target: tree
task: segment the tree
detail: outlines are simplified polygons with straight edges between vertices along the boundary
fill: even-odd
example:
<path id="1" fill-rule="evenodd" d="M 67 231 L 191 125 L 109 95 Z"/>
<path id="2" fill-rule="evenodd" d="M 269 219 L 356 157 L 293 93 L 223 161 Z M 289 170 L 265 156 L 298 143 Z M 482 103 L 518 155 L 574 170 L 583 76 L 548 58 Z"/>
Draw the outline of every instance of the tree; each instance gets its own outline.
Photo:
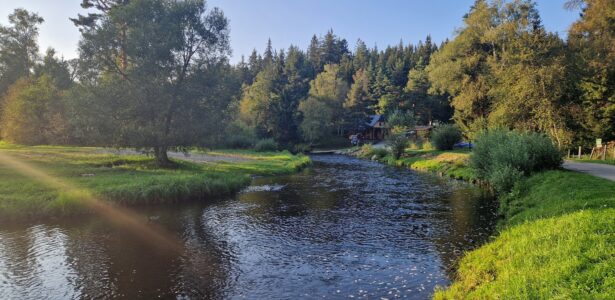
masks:
<path id="1" fill-rule="evenodd" d="M 365 70 L 361 69 L 354 74 L 353 79 L 354 82 L 351 86 L 344 103 L 344 107 L 346 110 L 346 120 L 353 128 L 357 129 L 366 122 L 373 109 L 372 107 L 374 103 L 371 98 L 369 92 L 369 77 Z"/>
<path id="2" fill-rule="evenodd" d="M 38 36 L 38 26 L 45 20 L 36 14 L 23 9 L 17 9 L 8 17 L 10 26 L 4 26 L 0 25 L 0 95 L 7 91 L 8 87 L 21 78 L 30 76 L 34 66 L 39 58 L 38 53 L 39 49 L 37 40 Z"/>
<path id="3" fill-rule="evenodd" d="M 431 62 L 427 68 L 432 92 L 451 95 L 455 121 L 470 138 L 487 127 L 503 127 L 539 131 L 549 134 L 560 146 L 570 140 L 565 120 L 565 113 L 569 100 L 565 97 L 567 89 L 566 68 L 563 42 L 555 35 L 546 33 L 541 24 L 540 18 L 533 2 L 526 0 L 519 0 L 507 2 L 478 0 L 464 19 L 465 25 L 456 38 L 445 45 L 431 57 Z"/>
<path id="4" fill-rule="evenodd" d="M 314 97 L 309 97 L 299 104 L 299 111 L 303 114 L 303 119 L 300 126 L 302 135 L 306 141 L 312 144 L 329 135 L 333 125 L 332 122 L 334 115 L 331 106 L 326 103 L 325 102 Z"/>
<path id="5" fill-rule="evenodd" d="M 277 75 L 273 67 L 269 66 L 260 72 L 256 77 L 253 84 L 244 87 L 243 94 L 239 108 L 240 118 L 249 126 L 256 129 L 257 133 L 263 137 L 270 137 L 275 129 L 273 124 L 274 116 L 274 111 L 275 101 L 280 100 L 279 95 L 275 94 Z"/>
<path id="6" fill-rule="evenodd" d="M 431 57 L 431 62 L 427 68 L 429 80 L 432 84 L 432 92 L 439 94 L 447 93 L 452 96 L 451 104 L 455 110 L 453 118 L 463 131 L 470 134 L 481 131 L 485 129 L 483 120 L 487 117 L 492 101 L 489 91 L 492 84 L 492 76 L 489 64 L 492 60 L 497 59 L 497 50 L 494 38 L 498 11 L 483 0 L 477 0 L 469 12 L 464 18 L 465 27 L 459 31 L 456 38 L 452 40 Z"/>
<path id="7" fill-rule="evenodd" d="M 10 87 L 6 97 L 6 103 L 2 115 L 2 138 L 15 143 L 30 145 L 49 144 L 62 144 L 68 141 L 69 126 L 64 113 L 64 105 L 62 101 L 62 91 L 55 86 L 52 79 L 46 75 L 44 75 L 37 79 L 32 79 L 22 78 Z"/>
<path id="8" fill-rule="evenodd" d="M 169 147 L 190 146 L 205 138 L 213 129 L 203 126 L 202 122 L 215 114 L 208 110 L 208 90 L 203 87 L 203 81 L 211 81 L 209 70 L 228 54 L 228 22 L 221 11 L 215 8 L 207 12 L 204 1 L 134 0 L 124 5 L 115 7 L 99 17 L 96 26 L 82 28 L 82 39 L 80 43 L 81 59 L 89 63 L 94 75 L 86 79 L 99 95 L 115 95 L 119 97 L 101 97 L 98 104 L 106 108 L 101 110 L 110 114 L 101 117 L 112 120 L 114 130 L 111 135 L 114 139 L 107 144 L 114 145 L 152 148 L 158 163 L 162 165 L 170 164 L 166 153 Z"/>
<path id="9" fill-rule="evenodd" d="M 404 91 L 406 99 L 402 105 L 403 109 L 411 110 L 414 114 L 418 122 L 425 124 L 432 122 L 434 120 L 447 121 L 451 118 L 451 113 L 447 95 L 434 95 L 429 93 L 431 86 L 425 66 L 422 61 L 419 61 L 415 68 L 408 72 L 408 80 Z"/>
<path id="10" fill-rule="evenodd" d="M 573 74 L 578 74 L 577 87 L 580 93 L 581 103 L 585 116 L 582 123 L 594 138 L 599 137 L 609 140 L 615 139 L 615 46 L 615 22 L 613 22 L 613 15 L 615 11 L 615 2 L 607 0 L 568 1 L 571 7 L 578 6 L 582 7 L 581 19 L 572 25 L 568 37 L 568 42 L 575 55 L 574 60 L 577 64 Z"/>
<path id="11" fill-rule="evenodd" d="M 42 64 L 36 65 L 34 69 L 34 76 L 39 77 L 45 75 L 49 77 L 53 82 L 54 86 L 62 90 L 68 89 L 72 83 L 73 79 L 71 78 L 71 74 L 69 68 L 69 63 L 62 59 L 57 59 L 55 49 L 49 48 L 46 53 L 43 59 Z"/>
<path id="12" fill-rule="evenodd" d="M 348 84 L 339 74 L 339 65 L 324 65 L 324 71 L 317 75 L 315 79 L 310 82 L 309 96 L 317 99 L 327 104 L 331 109 L 333 120 L 330 122 L 337 127 L 338 134 L 341 133 L 341 127 L 343 123 L 343 104 L 349 89 Z"/>

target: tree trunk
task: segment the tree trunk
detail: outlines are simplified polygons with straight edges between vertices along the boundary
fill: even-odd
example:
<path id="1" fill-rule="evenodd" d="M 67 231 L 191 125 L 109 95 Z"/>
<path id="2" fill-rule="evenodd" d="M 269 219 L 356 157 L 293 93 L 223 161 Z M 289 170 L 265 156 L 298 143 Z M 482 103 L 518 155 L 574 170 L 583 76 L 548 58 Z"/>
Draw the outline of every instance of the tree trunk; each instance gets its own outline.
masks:
<path id="1" fill-rule="evenodd" d="M 172 165 L 172 163 L 169 159 L 167 153 L 167 147 L 165 146 L 156 146 L 158 147 L 154 147 L 154 154 L 156 161 L 158 165 L 163 167 L 167 167 Z"/>

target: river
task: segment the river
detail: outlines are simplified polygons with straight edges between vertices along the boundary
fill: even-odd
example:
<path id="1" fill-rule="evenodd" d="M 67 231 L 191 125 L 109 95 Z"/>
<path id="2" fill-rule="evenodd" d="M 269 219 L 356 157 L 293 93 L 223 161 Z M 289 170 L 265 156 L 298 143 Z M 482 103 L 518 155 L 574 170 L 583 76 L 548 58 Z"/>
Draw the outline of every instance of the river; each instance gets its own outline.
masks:
<path id="1" fill-rule="evenodd" d="M 181 253 L 160 250 L 99 217 L 91 216 L 33 224 L 0 224 L 0 299 L 202 299 L 279 299 L 396 298 L 425 299 L 430 297 L 435 287 L 449 285 L 455 264 L 462 252 L 480 245 L 493 233 L 495 202 L 473 186 L 411 171 L 385 166 L 378 163 L 337 155 L 313 156 L 314 165 L 298 174 L 255 179 L 250 187 L 232 198 L 206 203 L 136 208 L 144 222 L 163 227 L 181 240 Z"/>

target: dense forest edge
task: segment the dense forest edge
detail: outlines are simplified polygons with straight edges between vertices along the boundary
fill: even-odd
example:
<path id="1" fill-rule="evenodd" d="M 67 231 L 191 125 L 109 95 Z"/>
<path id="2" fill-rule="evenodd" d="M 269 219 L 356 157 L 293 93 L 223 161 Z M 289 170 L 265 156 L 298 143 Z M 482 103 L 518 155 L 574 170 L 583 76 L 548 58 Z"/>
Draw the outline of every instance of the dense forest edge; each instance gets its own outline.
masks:
<path id="1" fill-rule="evenodd" d="M 484 182 L 498 195 L 502 220 L 495 239 L 464 256 L 453 286 L 436 291 L 436 299 L 479 298 L 612 298 L 615 287 L 615 221 L 615 183 L 559 169 L 566 151 L 579 148 L 588 153 L 598 140 L 615 141 L 615 2 L 608 0 L 569 0 L 565 6 L 581 13 L 564 38 L 544 29 L 535 3 L 528 0 L 495 1 L 475 0 L 452 39 L 436 43 L 428 36 L 416 43 L 369 47 L 359 39 L 351 51 L 348 41 L 330 30 L 323 36 L 314 35 L 306 50 L 293 46 L 277 50 L 270 39 L 263 53 L 255 51 L 235 64 L 230 64 L 229 21 L 220 9 L 207 7 L 203 1 L 139 0 L 83 0 L 84 13 L 70 20 L 80 29 L 79 58 L 65 61 L 52 48 L 39 55 L 38 30 L 44 18 L 23 9 L 16 9 L 0 29 L 0 157 L 4 163 L 0 169 L 0 214 L 3 219 L 81 214 L 89 210 L 78 199 L 95 196 L 121 204 L 172 202 L 228 195 L 248 184 L 251 176 L 293 172 L 310 163 L 308 157 L 298 154 L 317 148 L 349 147 L 349 137 L 362 132 L 375 115 L 387 122 L 386 148 L 367 145 L 353 149 L 358 155 L 393 165 L 434 172 L 459 179 Z M 75 192 L 45 187 L 26 174 L 36 174 L 35 169 L 45 170 L 51 177 L 69 181 Z M 172 157 L 176 152 L 244 158 L 239 160 L 196 163 Z M 103 152 L 111 148 L 136 149 L 134 154 L 122 155 Z M 417 135 L 418 127 L 431 127 L 430 135 Z"/>

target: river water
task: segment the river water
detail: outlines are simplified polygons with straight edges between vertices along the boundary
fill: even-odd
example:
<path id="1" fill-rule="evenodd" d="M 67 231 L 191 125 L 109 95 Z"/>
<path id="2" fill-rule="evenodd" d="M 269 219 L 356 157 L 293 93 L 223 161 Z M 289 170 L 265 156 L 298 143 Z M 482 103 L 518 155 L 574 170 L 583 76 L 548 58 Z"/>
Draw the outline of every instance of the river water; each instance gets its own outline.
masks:
<path id="1" fill-rule="evenodd" d="M 88 217 L 35 224 L 0 224 L 0 299 L 157 299 L 276 299 L 399 298 L 422 299 L 429 298 L 435 287 L 449 284 L 456 261 L 463 251 L 476 247 L 493 233 L 495 202 L 473 186 L 344 156 L 313 156 L 314 166 L 298 174 L 255 179 L 252 186 L 234 197 L 211 203 L 152 207 L 135 209 L 147 224 L 163 227 L 181 240 L 181 253 L 161 250 L 99 217 Z"/>

